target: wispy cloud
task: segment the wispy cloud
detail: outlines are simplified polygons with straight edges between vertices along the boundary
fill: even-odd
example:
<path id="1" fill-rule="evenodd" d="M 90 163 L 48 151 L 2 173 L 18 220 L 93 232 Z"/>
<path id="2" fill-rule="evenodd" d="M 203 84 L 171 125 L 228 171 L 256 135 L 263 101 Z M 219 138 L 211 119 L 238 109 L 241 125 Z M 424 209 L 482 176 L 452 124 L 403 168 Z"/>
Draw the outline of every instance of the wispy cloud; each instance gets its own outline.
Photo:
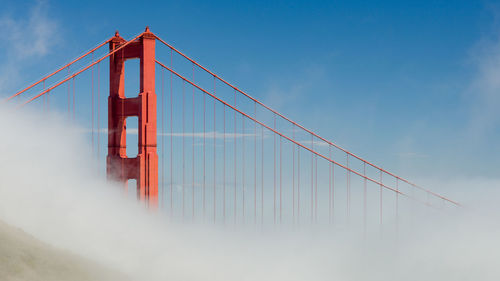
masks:
<path id="1" fill-rule="evenodd" d="M 229 141 L 235 138 L 244 138 L 257 136 L 252 133 L 237 133 L 227 132 L 225 133 L 217 131 L 208 131 L 206 132 L 189 132 L 181 133 L 183 132 L 165 133 L 157 133 L 158 136 L 186 137 L 192 138 L 192 137 L 196 138 L 217 139 L 221 139 L 225 138 Z M 138 128 L 127 128 L 127 134 L 134 135 L 138 134 Z M 103 128 L 98 131 L 102 134 L 106 134 L 108 132 L 108 128 Z M 87 133 L 92 132 L 86 128 L 85 132 Z M 97 129 L 95 132 L 97 133 Z"/>
<path id="2" fill-rule="evenodd" d="M 321 64 L 311 64 L 304 67 L 306 68 L 298 73 L 291 74 L 286 78 L 273 80 L 270 84 L 268 89 L 264 96 L 265 98 L 264 102 L 274 108 L 281 108 L 290 104 L 297 104 L 302 99 L 309 96 L 318 82 L 324 80 L 327 73 L 325 67 Z M 281 72 L 280 75 L 284 75 Z"/>
<path id="3" fill-rule="evenodd" d="M 307 140 L 298 140 L 297 142 L 301 143 L 302 144 L 307 147 L 311 147 L 311 145 L 312 143 L 314 147 L 328 147 L 330 144 L 324 141 L 320 140 L 313 140 L 315 141 Z"/>
<path id="4" fill-rule="evenodd" d="M 15 16 L 4 12 L 0 15 L 0 35 L 2 39 L 0 42 L 0 57 L 5 58 L 0 66 L 0 95 L 5 96 L 9 95 L 12 90 L 13 84 L 20 81 L 20 73 L 26 67 L 30 60 L 42 57 L 50 53 L 51 47 L 58 43 L 61 38 L 58 36 L 60 27 L 56 20 L 49 16 L 48 5 L 45 1 L 35 1 L 25 13 L 16 14 Z"/>
<path id="5" fill-rule="evenodd" d="M 476 45 L 472 52 L 472 60 L 477 70 L 476 76 L 471 85 L 466 98 L 471 110 L 471 117 L 468 124 L 470 135 L 480 139 L 486 134 L 495 128 L 500 125 L 500 114 L 498 114 L 500 106 L 500 34 L 498 34 L 491 39 L 483 39 Z"/>
<path id="6" fill-rule="evenodd" d="M 410 152 L 402 152 L 398 153 L 398 156 L 402 158 L 427 158 L 430 156 L 427 154 L 418 152 L 414 152 L 408 151 Z"/>
<path id="7" fill-rule="evenodd" d="M 173 133 L 165 133 L 163 134 L 159 133 L 158 135 L 178 137 L 187 137 L 204 138 L 202 137 L 213 139 L 213 138 L 220 139 L 227 138 L 225 139 L 238 138 L 243 138 L 256 136 L 254 134 L 246 133 L 232 133 L 226 132 L 226 133 L 215 131 L 209 131 L 211 132 L 207 132 L 203 133 L 204 132 L 186 133 L 179 132 Z"/>

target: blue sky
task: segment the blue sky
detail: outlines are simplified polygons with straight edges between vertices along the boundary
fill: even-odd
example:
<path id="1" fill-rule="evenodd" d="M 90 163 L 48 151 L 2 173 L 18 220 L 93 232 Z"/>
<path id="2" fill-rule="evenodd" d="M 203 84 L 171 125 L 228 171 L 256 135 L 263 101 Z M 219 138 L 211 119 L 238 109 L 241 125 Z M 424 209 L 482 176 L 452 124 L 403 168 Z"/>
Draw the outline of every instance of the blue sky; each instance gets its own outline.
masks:
<path id="1" fill-rule="evenodd" d="M 0 67 L 2 97 L 18 89 L 112 35 L 117 28 L 126 39 L 142 31 L 147 24 L 154 32 L 217 73 L 286 115 L 346 148 L 393 171 L 416 177 L 427 175 L 449 178 L 458 176 L 497 177 L 500 152 L 498 145 L 500 122 L 497 112 L 500 105 L 500 78 L 499 4 L 491 1 L 384 1 L 234 1 L 6 1 L 2 3 L 0 23 L 4 40 L 0 45 Z M 34 52 L 20 52 L 27 44 L 36 47 Z"/>

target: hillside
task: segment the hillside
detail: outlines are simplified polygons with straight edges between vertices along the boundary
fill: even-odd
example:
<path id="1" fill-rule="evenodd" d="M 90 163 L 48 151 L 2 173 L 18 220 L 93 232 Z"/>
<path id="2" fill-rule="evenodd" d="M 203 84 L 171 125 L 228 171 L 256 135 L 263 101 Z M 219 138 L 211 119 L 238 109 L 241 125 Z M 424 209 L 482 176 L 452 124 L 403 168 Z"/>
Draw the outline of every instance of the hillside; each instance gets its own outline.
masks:
<path id="1" fill-rule="evenodd" d="M 21 230 L 8 225 L 0 221 L 0 280 L 4 281 L 25 280 L 34 281 L 39 280 L 62 281 L 105 280 L 128 280 L 125 277 L 118 273 L 107 269 L 95 263 L 82 258 L 65 251 L 57 249 L 41 242 Z"/>

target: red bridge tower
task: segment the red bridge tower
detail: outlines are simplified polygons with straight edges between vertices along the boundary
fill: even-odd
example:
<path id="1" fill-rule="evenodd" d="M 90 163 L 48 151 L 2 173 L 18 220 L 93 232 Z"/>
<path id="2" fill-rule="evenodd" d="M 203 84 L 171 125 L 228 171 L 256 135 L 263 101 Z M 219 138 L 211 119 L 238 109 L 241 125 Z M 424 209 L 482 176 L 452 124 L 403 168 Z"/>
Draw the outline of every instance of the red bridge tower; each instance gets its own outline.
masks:
<path id="1" fill-rule="evenodd" d="M 157 110 L 155 88 L 155 36 L 147 27 L 144 33 L 136 41 L 129 44 L 114 54 L 110 56 L 109 82 L 110 94 L 108 100 L 108 142 L 107 171 L 108 179 L 121 182 L 126 186 L 129 179 L 136 179 L 138 197 L 153 206 L 157 206 L 158 198 L 158 166 L 157 143 Z M 126 60 L 140 58 L 140 92 L 138 96 L 133 98 L 125 98 L 124 87 L 124 64 Z M 133 158 L 128 158 L 126 152 L 126 118 L 132 116 L 138 116 L 138 155 Z M 113 51 L 127 41 L 116 33 L 109 43 L 109 50 Z"/>

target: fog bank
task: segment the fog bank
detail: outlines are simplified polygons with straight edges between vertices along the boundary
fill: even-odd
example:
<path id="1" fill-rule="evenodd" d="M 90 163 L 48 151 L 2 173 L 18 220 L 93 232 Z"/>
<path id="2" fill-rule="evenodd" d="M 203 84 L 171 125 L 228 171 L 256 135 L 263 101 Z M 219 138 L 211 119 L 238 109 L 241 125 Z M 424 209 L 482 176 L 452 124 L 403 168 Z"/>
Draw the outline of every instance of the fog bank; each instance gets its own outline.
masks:
<path id="1" fill-rule="evenodd" d="M 466 207 L 431 218 L 424 214 L 414 214 L 417 219 L 409 226 L 400 227 L 399 232 L 371 230 L 364 236 L 359 229 L 318 227 L 295 230 L 284 228 L 271 229 L 237 228 L 196 224 L 171 223 L 161 212 L 150 212 L 132 198 L 127 197 L 119 187 L 108 184 L 98 171 L 97 164 L 91 155 L 84 129 L 68 123 L 60 116 L 25 110 L 21 112 L 0 106 L 0 155 L 0 219 L 23 230 L 46 243 L 89 259 L 127 275 L 134 280 L 362 280 L 500 280 L 500 270 L 497 265 L 500 258 L 500 225 L 498 204 L 500 180 L 492 179 L 459 179 L 431 184 L 441 187 L 453 198 L 463 203 Z"/>

